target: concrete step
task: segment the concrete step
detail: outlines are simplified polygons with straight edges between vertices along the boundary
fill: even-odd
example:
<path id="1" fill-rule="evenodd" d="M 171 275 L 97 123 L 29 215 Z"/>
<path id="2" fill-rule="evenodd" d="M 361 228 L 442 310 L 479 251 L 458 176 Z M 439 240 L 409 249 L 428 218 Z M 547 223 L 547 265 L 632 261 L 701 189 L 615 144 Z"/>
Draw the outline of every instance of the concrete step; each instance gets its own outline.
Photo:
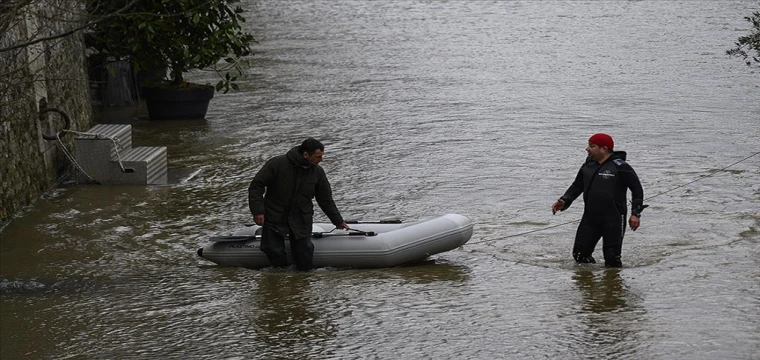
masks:
<path id="1" fill-rule="evenodd" d="M 120 153 L 122 163 L 125 169 L 134 169 L 133 174 L 137 174 L 141 184 L 144 178 L 146 186 L 154 184 L 161 185 L 168 183 L 168 170 L 167 147 L 136 147 Z M 125 173 L 118 176 L 125 176 L 130 173 Z M 118 163 L 117 159 L 112 158 L 112 162 L 116 161 Z"/>
<path id="2" fill-rule="evenodd" d="M 92 136 L 82 135 L 77 135 L 75 139 L 93 139 L 94 136 L 100 136 L 104 138 L 104 140 L 109 141 L 108 138 L 114 138 L 118 139 L 118 143 L 122 146 L 122 149 L 128 149 L 132 147 L 132 129 L 130 124 L 97 124 L 85 133 L 92 135 Z M 112 156 L 115 155 L 115 149 L 111 149 Z"/>
<path id="3" fill-rule="evenodd" d="M 132 147 L 132 129 L 130 124 L 98 124 L 83 134 L 77 135 L 75 139 L 75 157 L 79 165 L 86 174 L 94 180 L 103 185 L 118 185 L 127 184 L 150 185 L 160 185 L 168 183 L 168 163 L 166 147 Z"/>

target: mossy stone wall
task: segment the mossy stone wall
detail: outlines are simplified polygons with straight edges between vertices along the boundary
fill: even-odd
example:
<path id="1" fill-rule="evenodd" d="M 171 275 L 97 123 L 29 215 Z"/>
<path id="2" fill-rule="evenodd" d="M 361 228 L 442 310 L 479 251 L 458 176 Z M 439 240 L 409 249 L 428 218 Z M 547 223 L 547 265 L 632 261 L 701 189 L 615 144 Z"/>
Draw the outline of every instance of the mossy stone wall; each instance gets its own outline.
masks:
<path id="1" fill-rule="evenodd" d="M 10 50 L 0 52 L 0 138 L 0 226 L 8 222 L 18 211 L 31 204 L 43 193 L 55 186 L 58 181 L 71 168 L 71 162 L 64 154 L 58 141 L 43 140 L 42 133 L 52 135 L 63 129 L 64 123 L 60 115 L 50 112 L 40 117 L 40 109 L 46 106 L 62 110 L 71 117 L 70 130 L 84 131 L 91 127 L 91 106 L 83 34 L 79 31 L 69 35 Z M 7 49 L 17 44 L 27 43 L 31 40 L 55 36 L 71 29 L 84 7 L 81 0 L 56 1 L 67 9 L 57 9 L 55 13 L 42 2 L 28 5 L 0 36 L 0 49 Z M 62 144 L 72 151 L 73 140 L 70 134 L 62 137 Z"/>

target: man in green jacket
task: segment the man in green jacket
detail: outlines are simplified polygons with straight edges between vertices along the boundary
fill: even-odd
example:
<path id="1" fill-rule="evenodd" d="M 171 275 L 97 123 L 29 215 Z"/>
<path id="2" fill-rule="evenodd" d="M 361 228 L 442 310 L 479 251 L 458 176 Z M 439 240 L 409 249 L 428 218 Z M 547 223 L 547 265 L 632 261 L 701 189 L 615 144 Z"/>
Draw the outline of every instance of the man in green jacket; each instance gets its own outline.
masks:
<path id="1" fill-rule="evenodd" d="M 331 187 L 323 168 L 317 164 L 323 160 L 324 145 L 316 139 L 308 138 L 301 145 L 293 148 L 284 155 L 274 157 L 267 161 L 254 177 L 249 187 L 249 206 L 256 224 L 263 227 L 262 232 L 261 249 L 267 256 L 272 266 L 285 268 L 288 264 L 284 240 L 289 239 L 292 256 L 297 269 L 304 272 L 312 269 L 312 265 L 314 246 L 311 240 L 311 235 L 314 211 L 312 199 L 316 199 L 318 205 L 337 228 L 349 229 L 333 200 Z"/>

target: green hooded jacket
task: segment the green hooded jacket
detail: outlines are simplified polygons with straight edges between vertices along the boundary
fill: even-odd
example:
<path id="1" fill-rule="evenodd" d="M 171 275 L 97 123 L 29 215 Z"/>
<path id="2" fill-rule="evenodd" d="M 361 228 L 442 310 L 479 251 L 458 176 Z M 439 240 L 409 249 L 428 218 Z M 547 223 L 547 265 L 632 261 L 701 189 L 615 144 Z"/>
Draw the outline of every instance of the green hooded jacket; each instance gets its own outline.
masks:
<path id="1" fill-rule="evenodd" d="M 294 147 L 287 154 L 274 157 L 267 161 L 254 177 L 249 187 L 249 205 L 252 215 L 265 214 L 265 226 L 273 227 L 284 236 L 288 234 L 288 230 L 292 231 L 295 238 L 300 239 L 311 235 L 314 211 L 312 199 L 316 199 L 317 203 L 333 224 L 337 225 L 342 223 L 343 219 L 332 197 L 331 187 L 323 168 L 318 165 L 313 165 L 298 151 L 298 147 Z"/>

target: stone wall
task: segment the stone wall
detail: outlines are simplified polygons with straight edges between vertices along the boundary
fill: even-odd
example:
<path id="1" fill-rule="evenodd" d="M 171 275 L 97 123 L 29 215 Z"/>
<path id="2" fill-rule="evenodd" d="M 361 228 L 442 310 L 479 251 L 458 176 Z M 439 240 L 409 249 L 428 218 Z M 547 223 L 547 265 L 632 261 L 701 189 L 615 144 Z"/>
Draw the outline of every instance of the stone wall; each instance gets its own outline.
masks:
<path id="1" fill-rule="evenodd" d="M 43 140 L 42 133 L 53 134 L 63 129 L 64 123 L 59 115 L 51 112 L 40 117 L 40 109 L 46 106 L 64 111 L 71 119 L 70 129 L 82 131 L 91 128 L 91 107 L 83 36 L 81 30 L 62 38 L 56 36 L 69 31 L 81 24 L 83 4 L 82 0 L 36 0 L 16 3 L 29 3 L 22 8 L 0 12 L 0 229 L 17 212 L 35 201 L 41 194 L 55 186 L 71 167 L 71 162 L 66 158 L 57 141 Z M 53 39 L 10 50 L 15 45 L 49 37 Z M 71 134 L 61 137 L 65 146 L 71 151 L 73 140 Z M 10 1 L 8 6 L 12 8 L 14 1 Z"/>

